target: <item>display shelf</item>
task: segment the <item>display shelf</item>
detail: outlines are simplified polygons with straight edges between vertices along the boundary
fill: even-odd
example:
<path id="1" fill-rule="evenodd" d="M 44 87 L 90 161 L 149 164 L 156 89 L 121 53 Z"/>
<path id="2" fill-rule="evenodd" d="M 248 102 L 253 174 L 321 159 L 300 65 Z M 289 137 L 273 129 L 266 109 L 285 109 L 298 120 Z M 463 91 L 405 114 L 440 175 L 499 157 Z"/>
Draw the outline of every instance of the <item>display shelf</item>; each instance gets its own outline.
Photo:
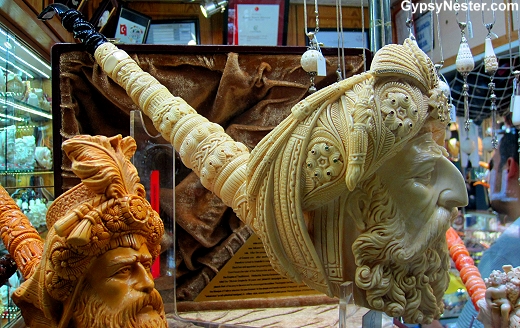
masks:
<path id="1" fill-rule="evenodd" d="M 4 170 L 0 171 L 0 175 L 22 175 L 38 174 L 40 175 L 51 174 L 55 173 L 53 171 L 41 170 L 34 170 L 36 169 L 30 170 L 24 170 L 10 169 L 12 170 L 7 169 L 9 170 Z M 6 189 L 10 187 L 5 187 Z"/>
<path id="2" fill-rule="evenodd" d="M 26 45 L 23 40 L 0 24 L 0 184 L 10 195 L 35 228 L 45 237 L 46 233 L 46 217 L 47 209 L 54 199 L 52 147 L 51 80 L 51 66 Z M 17 272 L 6 284 L 0 287 L 0 327 L 10 327 L 20 319 L 20 312 L 9 295 L 20 285 L 20 276 Z M 6 247 L 0 247 L 0 256 L 6 254 Z"/>
<path id="3" fill-rule="evenodd" d="M 500 222 L 496 214 L 486 211 L 472 211 L 466 213 L 464 216 L 465 219 L 464 224 L 464 242 L 468 250 L 476 265 L 478 264 L 482 255 L 483 251 L 490 247 L 498 238 L 501 234 L 501 227 Z"/>

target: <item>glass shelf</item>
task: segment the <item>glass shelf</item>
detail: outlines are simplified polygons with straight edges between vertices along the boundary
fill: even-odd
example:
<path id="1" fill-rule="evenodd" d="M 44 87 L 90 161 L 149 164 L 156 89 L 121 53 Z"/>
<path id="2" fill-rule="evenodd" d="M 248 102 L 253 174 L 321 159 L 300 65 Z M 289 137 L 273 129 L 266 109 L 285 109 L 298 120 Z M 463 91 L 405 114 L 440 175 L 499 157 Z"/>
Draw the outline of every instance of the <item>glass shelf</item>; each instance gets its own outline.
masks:
<path id="1" fill-rule="evenodd" d="M 0 175 L 12 174 L 15 175 L 35 175 L 54 174 L 54 172 L 52 171 L 29 170 L 23 170 L 10 169 L 6 170 L 2 170 L 0 171 Z"/>
<path id="2" fill-rule="evenodd" d="M 19 37 L 0 24 L 0 182 L 32 224 L 44 239 L 46 234 L 46 217 L 47 209 L 54 199 L 54 177 L 52 155 L 53 143 L 52 139 L 51 89 L 51 66 Z M 0 287 L 0 328 L 12 326 L 20 320 L 20 311 L 13 302 L 10 296 L 23 279 L 18 271 L 6 284 Z M 6 254 L 6 249 L 1 244 L 0 257 Z"/>

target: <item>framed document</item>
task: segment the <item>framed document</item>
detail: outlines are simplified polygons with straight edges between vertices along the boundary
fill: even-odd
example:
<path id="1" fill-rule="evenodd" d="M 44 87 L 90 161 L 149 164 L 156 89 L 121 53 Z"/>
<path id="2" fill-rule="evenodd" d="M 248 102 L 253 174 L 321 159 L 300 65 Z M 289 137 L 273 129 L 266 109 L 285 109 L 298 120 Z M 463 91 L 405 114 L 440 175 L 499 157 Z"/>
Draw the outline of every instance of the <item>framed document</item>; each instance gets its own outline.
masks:
<path id="1" fill-rule="evenodd" d="M 365 48 L 369 49 L 369 29 L 367 28 L 363 30 L 361 29 L 343 29 L 343 41 L 341 44 L 341 40 L 338 40 L 338 33 L 337 29 L 333 28 L 320 28 L 318 33 L 316 35 L 318 42 L 323 45 L 320 47 L 332 47 L 336 48 L 342 44 L 344 48 Z M 309 28 L 308 31 L 314 31 L 314 28 Z M 306 38 L 307 46 L 309 42 L 308 38 Z"/>
<path id="2" fill-rule="evenodd" d="M 420 16 L 421 17 L 414 18 L 415 22 L 414 23 L 415 30 L 415 34 L 418 46 L 426 53 L 430 52 L 433 48 L 432 32 L 433 28 L 432 12 L 427 12 Z"/>
<path id="3" fill-rule="evenodd" d="M 133 44 L 141 44 L 146 41 L 149 28 L 151 22 L 151 18 L 147 16 L 136 11 L 125 8 L 121 8 L 116 29 L 114 38 L 118 40 L 120 43 Z"/>
<path id="4" fill-rule="evenodd" d="M 227 44 L 232 45 L 273 46 L 282 45 L 286 45 L 288 13 L 289 0 L 230 0 L 227 11 L 228 17 L 226 29 L 227 29 Z"/>
<path id="5" fill-rule="evenodd" d="M 119 7 L 119 3 L 118 0 L 103 0 L 96 9 L 90 21 L 94 26 L 98 32 L 103 33 L 106 26 L 110 19 L 115 16 L 116 12 Z"/>
<path id="6" fill-rule="evenodd" d="M 177 20 L 171 19 L 173 20 L 153 20 L 150 24 L 146 41 L 146 44 L 162 44 L 185 45 L 200 44 L 200 32 L 198 19 L 187 19 Z"/>

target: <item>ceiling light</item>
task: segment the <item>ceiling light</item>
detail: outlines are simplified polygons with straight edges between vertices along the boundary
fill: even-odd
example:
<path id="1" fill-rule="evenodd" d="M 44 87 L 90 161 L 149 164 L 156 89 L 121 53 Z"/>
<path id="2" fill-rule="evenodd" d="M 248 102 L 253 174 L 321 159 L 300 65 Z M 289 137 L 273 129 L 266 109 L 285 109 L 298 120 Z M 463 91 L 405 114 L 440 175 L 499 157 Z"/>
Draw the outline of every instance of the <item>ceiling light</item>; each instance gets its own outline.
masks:
<path id="1" fill-rule="evenodd" d="M 224 12 L 225 9 L 229 1 L 225 0 L 205 0 L 200 6 L 202 12 L 205 17 L 208 18 L 214 14 L 220 12 L 220 13 Z"/>

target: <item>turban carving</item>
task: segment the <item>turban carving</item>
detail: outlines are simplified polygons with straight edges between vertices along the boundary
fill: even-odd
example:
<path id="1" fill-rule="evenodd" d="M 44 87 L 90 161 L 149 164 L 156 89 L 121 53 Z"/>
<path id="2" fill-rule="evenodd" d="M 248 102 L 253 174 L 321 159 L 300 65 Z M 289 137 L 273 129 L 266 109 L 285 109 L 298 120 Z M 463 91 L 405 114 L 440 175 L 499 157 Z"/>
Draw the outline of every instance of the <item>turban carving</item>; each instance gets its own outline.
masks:
<path id="1" fill-rule="evenodd" d="M 146 199 L 144 187 L 140 184 L 136 169 L 129 160 L 136 150 L 135 142 L 131 137 L 123 138 L 119 135 L 111 138 L 100 136 L 77 136 L 64 142 L 63 149 L 72 161 L 72 170 L 83 180 L 80 184 L 58 197 L 49 208 L 47 215 L 48 233 L 45 246 L 42 253 L 43 242 L 20 211 L 10 216 L 18 219 L 7 222 L 2 216 L 2 239 L 17 262 L 26 280 L 12 296 L 16 303 L 22 310 L 25 320 L 32 327 L 42 327 L 57 326 L 57 320 L 67 320 L 85 274 L 93 260 L 109 250 L 119 247 L 131 247 L 138 250 L 142 244 L 146 244 L 153 260 L 159 255 L 161 238 L 164 232 L 163 223 Z M 27 254 L 13 243 L 13 229 L 23 230 L 21 235 L 31 238 L 17 238 L 37 249 L 31 257 L 30 265 L 21 266 L 26 260 L 18 259 L 19 255 Z M 2 201 L 8 202 L 8 193 L 0 193 Z M 4 217 L 12 212 L 2 211 Z"/>

